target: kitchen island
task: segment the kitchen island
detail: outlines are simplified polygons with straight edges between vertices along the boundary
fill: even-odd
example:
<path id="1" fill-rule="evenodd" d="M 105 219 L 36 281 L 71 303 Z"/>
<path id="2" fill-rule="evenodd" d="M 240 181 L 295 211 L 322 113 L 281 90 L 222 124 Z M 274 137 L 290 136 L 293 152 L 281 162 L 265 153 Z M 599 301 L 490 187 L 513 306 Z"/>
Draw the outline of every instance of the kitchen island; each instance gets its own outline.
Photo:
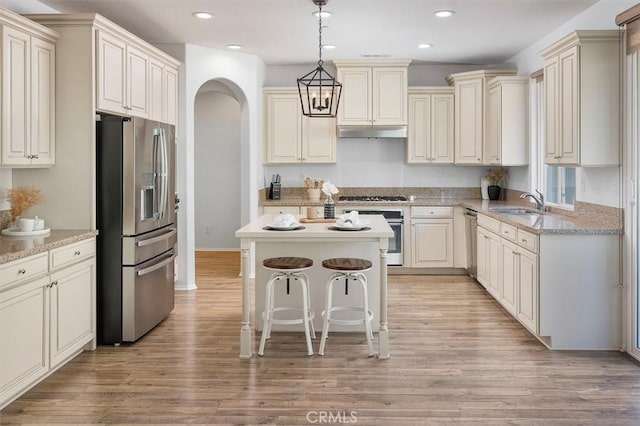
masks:
<path id="1" fill-rule="evenodd" d="M 311 305 L 316 315 L 314 324 L 317 330 L 321 329 L 322 318 L 320 314 L 324 306 L 325 284 L 330 272 L 322 267 L 322 260 L 334 257 L 355 257 L 369 259 L 373 264 L 372 269 L 366 273 L 368 284 L 370 308 L 375 316 L 372 325 L 374 331 L 378 329 L 378 359 L 389 359 L 388 327 L 387 320 L 387 260 L 388 240 L 393 237 L 393 232 L 382 215 L 367 216 L 370 223 L 368 230 L 354 231 L 339 231 L 328 229 L 333 223 L 302 223 L 303 229 L 288 231 L 277 231 L 264 229 L 273 222 L 274 216 L 265 214 L 238 230 L 235 235 L 241 242 L 242 278 L 242 312 L 240 358 L 250 358 L 252 354 L 252 332 L 250 318 L 250 301 L 251 245 L 255 242 L 255 262 L 256 266 L 255 283 L 255 315 L 256 329 L 261 329 L 262 324 L 261 315 L 264 305 L 264 288 L 270 273 L 262 267 L 262 262 L 266 257 L 289 256 L 301 256 L 313 259 L 314 265 L 308 272 L 310 283 Z M 359 292 L 353 291 L 348 295 L 341 295 L 347 303 L 358 304 Z M 332 331 L 353 331 L 360 330 L 346 327 L 341 329 L 332 327 Z M 300 300 L 294 293 L 290 299 Z M 344 301 L 333 299 L 340 303 Z"/>

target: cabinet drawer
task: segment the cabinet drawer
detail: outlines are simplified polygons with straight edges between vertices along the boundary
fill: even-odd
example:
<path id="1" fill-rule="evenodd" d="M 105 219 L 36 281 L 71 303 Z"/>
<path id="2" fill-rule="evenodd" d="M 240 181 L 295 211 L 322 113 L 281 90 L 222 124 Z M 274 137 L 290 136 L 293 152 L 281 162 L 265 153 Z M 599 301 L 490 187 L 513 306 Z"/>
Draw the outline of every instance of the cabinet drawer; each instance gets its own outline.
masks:
<path id="1" fill-rule="evenodd" d="M 518 245 L 537 254 L 538 250 L 538 236 L 536 235 L 520 229 L 518 229 L 517 240 Z"/>
<path id="2" fill-rule="evenodd" d="M 429 218 L 453 218 L 453 207 L 435 207 L 421 206 L 411 207 L 411 217 L 414 218 L 418 217 Z"/>
<path id="3" fill-rule="evenodd" d="M 263 206 L 263 213 L 266 214 L 278 215 L 281 214 L 291 214 L 296 215 L 300 214 L 300 210 L 298 206 Z M 306 215 L 306 209 L 305 212 Z"/>
<path id="4" fill-rule="evenodd" d="M 478 222 L 478 225 L 495 233 L 500 234 L 500 224 L 501 222 L 497 220 L 484 215 L 479 214 L 477 218 Z"/>
<path id="5" fill-rule="evenodd" d="M 511 225 L 509 225 L 505 223 L 501 223 L 500 235 L 504 238 L 505 238 L 513 242 L 517 242 L 517 228 Z"/>
<path id="6" fill-rule="evenodd" d="M 79 260 L 86 259 L 95 255 L 95 238 L 85 240 L 55 249 L 50 251 L 50 266 L 51 270 L 59 268 L 74 263 Z"/>
<path id="7" fill-rule="evenodd" d="M 46 252 L 31 256 L 4 264 L 0 268 L 0 288 L 9 286 L 13 284 L 24 280 L 29 279 L 48 272 L 48 264 L 47 253 Z"/>

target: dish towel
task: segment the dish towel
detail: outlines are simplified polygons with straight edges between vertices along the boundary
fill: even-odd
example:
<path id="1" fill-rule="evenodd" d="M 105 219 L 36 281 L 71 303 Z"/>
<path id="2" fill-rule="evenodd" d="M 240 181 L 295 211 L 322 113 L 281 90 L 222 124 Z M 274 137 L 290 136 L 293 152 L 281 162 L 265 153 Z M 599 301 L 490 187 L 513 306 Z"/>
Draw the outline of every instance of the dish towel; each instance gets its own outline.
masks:
<path id="1" fill-rule="evenodd" d="M 283 228 L 284 227 L 292 227 L 300 225 L 297 219 L 294 215 L 290 214 L 282 214 L 275 217 L 272 226 L 277 227 Z"/>
<path id="2" fill-rule="evenodd" d="M 336 222 L 336 225 L 342 227 L 361 227 L 365 226 L 369 224 L 369 220 L 361 219 L 359 216 L 358 211 L 351 211 L 351 212 L 340 215 Z"/>

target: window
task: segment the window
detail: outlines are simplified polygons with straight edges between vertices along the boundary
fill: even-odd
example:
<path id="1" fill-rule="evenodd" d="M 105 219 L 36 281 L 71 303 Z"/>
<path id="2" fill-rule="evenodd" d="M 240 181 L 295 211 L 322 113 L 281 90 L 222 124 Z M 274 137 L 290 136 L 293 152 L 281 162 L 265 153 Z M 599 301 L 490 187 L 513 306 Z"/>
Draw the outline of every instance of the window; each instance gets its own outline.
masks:
<path id="1" fill-rule="evenodd" d="M 545 145 L 544 140 L 544 116 L 543 89 L 544 80 L 539 72 L 534 83 L 533 110 L 532 118 L 533 122 L 532 142 L 532 154 L 531 158 L 537 163 L 537 168 L 532 161 L 531 166 L 533 189 L 542 188 L 545 198 L 546 204 L 572 210 L 576 197 L 576 167 L 571 167 L 549 166 L 544 163 L 545 154 L 544 149 Z"/>

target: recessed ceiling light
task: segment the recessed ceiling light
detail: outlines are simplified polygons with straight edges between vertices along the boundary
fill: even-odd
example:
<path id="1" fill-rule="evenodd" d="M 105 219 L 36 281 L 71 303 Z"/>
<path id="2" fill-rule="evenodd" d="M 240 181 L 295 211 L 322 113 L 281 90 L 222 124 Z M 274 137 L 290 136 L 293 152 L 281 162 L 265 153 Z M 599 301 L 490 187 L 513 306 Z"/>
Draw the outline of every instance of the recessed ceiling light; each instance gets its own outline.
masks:
<path id="1" fill-rule="evenodd" d="M 329 49 L 329 50 L 337 48 L 335 47 L 337 46 L 330 44 L 325 44 L 321 47 L 323 47 L 323 49 Z"/>
<path id="2" fill-rule="evenodd" d="M 209 19 L 213 18 L 213 15 L 207 12 L 195 12 L 194 11 L 193 16 L 200 19 Z"/>
<path id="3" fill-rule="evenodd" d="M 316 17 L 321 16 L 319 17 L 325 18 L 330 17 L 332 14 L 333 13 L 329 11 L 325 11 L 319 12 L 320 11 L 316 11 L 311 14 Z"/>
<path id="4" fill-rule="evenodd" d="M 417 46 L 421 49 L 427 49 L 433 47 L 433 45 L 428 43 L 422 43 L 424 44 L 420 44 Z"/>
<path id="5" fill-rule="evenodd" d="M 241 49 L 242 49 L 242 46 L 237 44 L 230 44 L 226 45 L 227 48 L 236 50 Z"/>
<path id="6" fill-rule="evenodd" d="M 451 10 L 439 10 L 434 12 L 434 15 L 440 18 L 446 18 L 451 16 L 455 14 L 455 12 Z"/>

